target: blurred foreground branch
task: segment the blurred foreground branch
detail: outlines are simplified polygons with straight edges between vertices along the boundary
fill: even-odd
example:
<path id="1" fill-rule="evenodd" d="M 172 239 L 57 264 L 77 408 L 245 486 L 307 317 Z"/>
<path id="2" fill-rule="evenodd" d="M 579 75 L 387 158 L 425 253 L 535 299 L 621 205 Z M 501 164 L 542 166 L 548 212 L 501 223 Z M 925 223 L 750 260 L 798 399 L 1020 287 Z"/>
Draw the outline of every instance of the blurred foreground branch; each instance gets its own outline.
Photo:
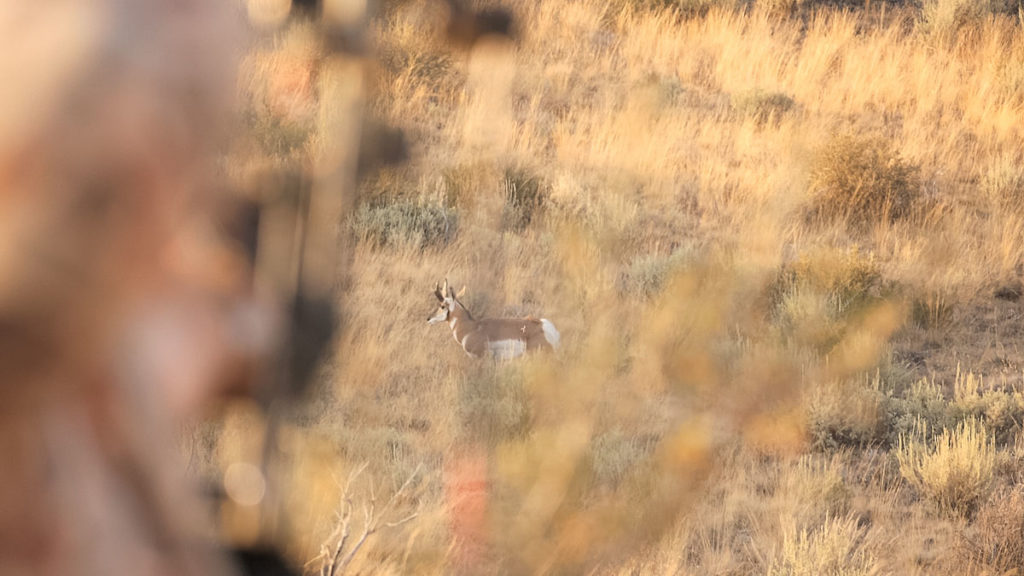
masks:
<path id="1" fill-rule="evenodd" d="M 5 47 L 0 65 L 13 89 L 0 98 L 0 411 L 0 458 L 6 465 L 0 484 L 0 573 L 9 574 L 224 574 L 233 572 L 209 537 L 202 509 L 171 446 L 180 421 L 198 415 L 229 393 L 257 395 L 266 411 L 263 454 L 233 468 L 243 481 L 224 503 L 257 517 L 258 535 L 239 544 L 278 545 L 284 526 L 280 478 L 289 464 L 276 441 L 284 406 L 298 397 L 333 338 L 348 247 L 338 238 L 339 223 L 352 207 L 359 169 L 374 166 L 373 155 L 398 156 L 400 138 L 384 130 L 383 145 L 370 148 L 365 127 L 366 58 L 360 38 L 369 23 L 366 3 L 348 3 L 361 10 L 326 11 L 316 29 L 327 40 L 351 35 L 353 42 L 324 42 L 332 51 L 320 62 L 317 123 L 324 143 L 284 217 L 289 225 L 275 229 L 274 206 L 260 205 L 257 218 L 238 197 L 225 191 L 222 156 L 233 135 L 238 58 L 245 34 L 239 3 L 98 0 L 11 6 L 0 12 Z M 337 564 L 342 570 L 372 533 L 397 523 L 383 520 L 394 499 L 375 512 L 372 496 L 362 537 Z M 289 2 L 244 2 L 273 16 Z M 234 219 L 242 220 L 238 235 L 231 230 Z"/>
<path id="2" fill-rule="evenodd" d="M 376 490 L 371 479 L 368 499 L 362 503 L 363 516 L 362 531 L 358 538 L 350 547 L 346 548 L 351 534 L 353 507 L 352 487 L 368 466 L 364 463 L 350 474 L 341 492 L 339 508 L 335 512 L 336 526 L 321 546 L 320 554 L 306 563 L 306 568 L 318 565 L 314 573 L 323 576 L 333 576 L 343 573 L 370 537 L 383 528 L 397 528 L 417 518 L 420 514 L 418 504 L 414 511 L 389 521 L 387 518 L 400 502 L 404 501 L 413 483 L 419 476 L 421 467 L 417 467 L 398 490 L 394 492 L 378 511 L 377 506 L 377 497 Z"/>

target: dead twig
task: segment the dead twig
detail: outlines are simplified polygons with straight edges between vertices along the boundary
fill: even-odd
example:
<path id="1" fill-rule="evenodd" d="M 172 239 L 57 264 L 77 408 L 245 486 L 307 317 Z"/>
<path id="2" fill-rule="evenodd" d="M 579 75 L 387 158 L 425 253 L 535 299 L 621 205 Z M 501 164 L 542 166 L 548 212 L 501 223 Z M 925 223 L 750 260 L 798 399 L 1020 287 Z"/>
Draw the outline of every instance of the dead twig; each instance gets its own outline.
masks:
<path id="1" fill-rule="evenodd" d="M 378 511 L 376 490 L 371 478 L 369 490 L 369 499 L 362 504 L 363 516 L 362 530 L 357 540 L 345 551 L 351 535 L 353 508 L 352 486 L 368 465 L 364 464 L 351 473 L 342 491 L 339 507 L 335 514 L 337 524 L 321 546 L 320 553 L 305 564 L 306 569 L 320 561 L 319 568 L 314 572 L 322 576 L 336 576 L 343 573 L 369 539 L 382 528 L 390 529 L 399 527 L 411 521 L 419 516 L 419 509 L 397 520 L 387 521 L 387 517 L 407 492 L 420 472 L 422 466 L 417 466 L 398 490 L 394 492 L 383 506 Z"/>
<path id="2" fill-rule="evenodd" d="M 368 465 L 364 463 L 350 473 L 342 489 L 339 499 L 339 507 L 335 512 L 336 524 L 331 533 L 321 545 L 320 553 L 305 564 L 304 569 L 308 568 L 319 561 L 321 566 L 315 571 L 322 576 L 329 576 L 332 572 L 350 535 L 350 529 L 352 509 L 351 489 L 353 484 L 365 470 Z"/>

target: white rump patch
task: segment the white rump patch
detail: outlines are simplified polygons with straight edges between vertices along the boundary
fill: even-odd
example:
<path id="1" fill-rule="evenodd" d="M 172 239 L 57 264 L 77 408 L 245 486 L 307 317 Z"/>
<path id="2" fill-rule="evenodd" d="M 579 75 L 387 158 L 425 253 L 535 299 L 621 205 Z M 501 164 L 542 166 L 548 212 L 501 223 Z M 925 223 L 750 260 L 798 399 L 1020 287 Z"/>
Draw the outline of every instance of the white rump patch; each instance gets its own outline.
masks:
<path id="1" fill-rule="evenodd" d="M 526 342 L 516 339 L 510 339 L 508 340 L 492 341 L 488 343 L 488 350 L 495 358 L 503 360 L 511 359 L 523 355 L 526 351 Z"/>
<path id="2" fill-rule="evenodd" d="M 558 348 L 560 343 L 560 334 L 551 321 L 542 318 L 541 321 L 542 327 L 545 338 L 553 348 Z"/>

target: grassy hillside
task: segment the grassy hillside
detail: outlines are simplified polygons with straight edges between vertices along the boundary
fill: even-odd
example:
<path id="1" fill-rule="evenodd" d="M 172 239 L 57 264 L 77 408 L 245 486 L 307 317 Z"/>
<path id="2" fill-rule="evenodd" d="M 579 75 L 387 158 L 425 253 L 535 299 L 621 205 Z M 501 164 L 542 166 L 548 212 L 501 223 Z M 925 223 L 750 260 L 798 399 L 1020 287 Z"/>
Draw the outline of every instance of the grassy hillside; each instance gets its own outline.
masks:
<path id="1" fill-rule="evenodd" d="M 340 225 L 354 247 L 344 302 L 343 335 L 308 407 L 295 415 L 285 437 L 294 465 L 289 501 L 293 559 L 311 560 L 337 523 L 333 512 L 351 471 L 367 466 L 349 487 L 356 533 L 372 482 L 381 504 L 413 476 L 348 569 L 362 573 L 833 574 L 997 574 L 1024 564 L 1024 497 L 1018 486 L 1022 457 L 1024 318 L 1020 302 L 1024 256 L 1024 40 L 1017 6 L 952 0 L 923 0 L 921 7 L 800 0 L 531 1 L 511 2 L 520 38 L 452 52 L 436 32 L 444 17 L 433 3 L 411 0 L 386 9 L 371 32 L 379 58 L 369 110 L 411 136 L 412 161 L 363 178 L 355 211 Z M 331 89 L 317 73 L 323 52 L 309 29 L 298 24 L 253 47 L 242 70 L 248 139 L 225 163 L 240 182 L 306 170 L 322 148 L 318 110 Z M 467 358 L 443 326 L 427 326 L 435 281 L 467 286 L 466 305 L 479 316 L 534 315 L 552 319 L 563 335 L 560 353 L 503 365 Z M 244 450 L 261 418 L 249 409 L 235 406 L 219 425 L 219 458 Z"/>

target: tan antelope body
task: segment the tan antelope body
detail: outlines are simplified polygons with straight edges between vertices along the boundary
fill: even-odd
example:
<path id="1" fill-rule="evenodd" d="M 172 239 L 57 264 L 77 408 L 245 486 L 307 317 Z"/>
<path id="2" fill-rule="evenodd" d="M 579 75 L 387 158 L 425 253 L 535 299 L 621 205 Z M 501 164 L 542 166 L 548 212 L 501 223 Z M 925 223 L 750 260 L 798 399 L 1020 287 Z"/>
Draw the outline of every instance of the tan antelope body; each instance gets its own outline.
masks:
<path id="1" fill-rule="evenodd" d="M 560 339 L 558 331 L 549 320 L 530 317 L 523 318 L 475 319 L 458 299 L 464 290 L 456 295 L 446 280 L 443 288 L 435 287 L 435 295 L 440 303 L 438 309 L 428 320 L 429 324 L 445 322 L 449 325 L 455 339 L 471 357 L 491 356 L 502 359 L 511 359 L 536 350 L 552 350 L 558 347 Z"/>

